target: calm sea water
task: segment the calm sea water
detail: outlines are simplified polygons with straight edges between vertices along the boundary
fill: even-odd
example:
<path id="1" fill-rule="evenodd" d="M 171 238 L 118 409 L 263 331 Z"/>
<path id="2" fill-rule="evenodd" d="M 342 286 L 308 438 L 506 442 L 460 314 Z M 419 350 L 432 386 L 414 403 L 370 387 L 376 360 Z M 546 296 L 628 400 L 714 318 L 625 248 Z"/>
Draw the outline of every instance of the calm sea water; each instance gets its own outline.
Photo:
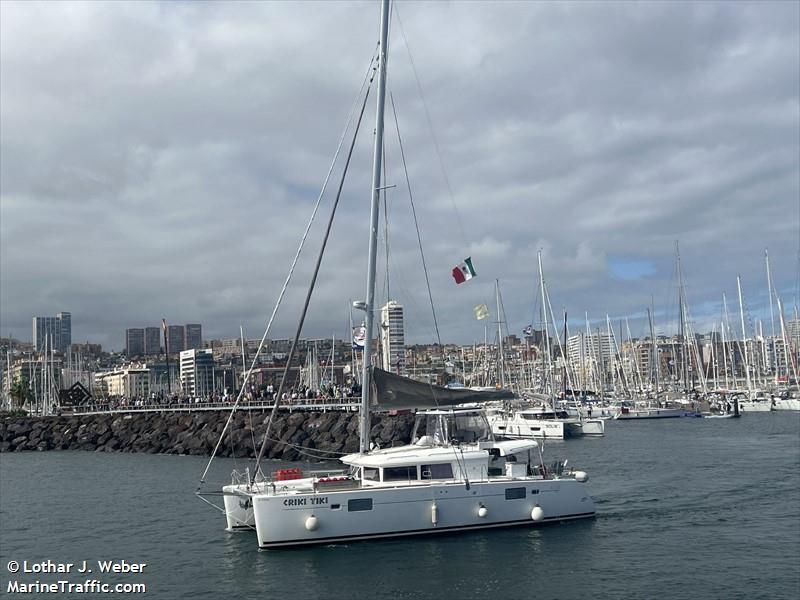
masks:
<path id="1" fill-rule="evenodd" d="M 547 444 L 548 461 L 563 456 L 590 473 L 590 485 L 599 515 L 594 520 L 556 525 L 278 551 L 258 551 L 254 534 L 225 532 L 223 517 L 193 496 L 205 460 L 193 457 L 61 452 L 0 454 L 0 584 L 6 596 L 8 561 L 90 561 L 116 559 L 148 563 L 142 575 L 97 576 L 105 582 L 145 582 L 148 597 L 167 599 L 237 597 L 290 599 L 547 598 L 800 598 L 800 413 L 749 414 L 738 420 L 681 419 L 664 421 L 608 422 L 606 437 Z M 237 461 L 215 460 L 210 481 L 222 485 Z M 22 582 L 55 578 L 20 574 L 15 578 Z M 85 576 L 70 576 L 68 581 L 83 581 Z"/>

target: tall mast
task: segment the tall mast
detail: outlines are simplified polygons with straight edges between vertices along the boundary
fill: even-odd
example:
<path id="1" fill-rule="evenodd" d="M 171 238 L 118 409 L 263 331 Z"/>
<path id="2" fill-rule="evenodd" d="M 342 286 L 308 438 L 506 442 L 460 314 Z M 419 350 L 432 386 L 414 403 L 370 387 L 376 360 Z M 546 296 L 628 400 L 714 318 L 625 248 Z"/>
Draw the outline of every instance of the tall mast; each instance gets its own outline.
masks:
<path id="1" fill-rule="evenodd" d="M 632 359 L 632 363 L 631 368 L 634 373 L 633 380 L 639 391 L 643 390 L 642 375 L 640 365 L 640 357 L 638 352 L 634 350 L 633 341 L 627 315 L 625 318 L 625 324 L 628 343 Z"/>
<path id="2" fill-rule="evenodd" d="M 567 381 L 568 376 L 566 355 L 563 347 L 559 342 L 559 346 L 562 356 L 562 360 L 564 364 L 562 387 L 564 394 L 564 398 L 566 401 Z M 568 334 L 567 312 L 564 308 L 564 345 L 567 345 Z M 575 396 L 574 389 L 570 382 L 570 386 L 573 397 Z"/>
<path id="3" fill-rule="evenodd" d="M 726 293 L 724 291 L 722 295 L 725 324 L 728 334 L 728 343 L 733 346 L 729 349 L 731 368 L 731 376 L 733 380 L 733 386 L 734 390 L 738 390 L 736 371 L 736 364 L 735 357 L 736 353 L 733 344 L 733 329 L 730 323 L 730 317 L 727 305 Z"/>
<path id="4" fill-rule="evenodd" d="M 714 384 L 714 389 L 718 388 L 717 356 L 715 350 L 716 328 L 716 323 L 714 323 L 711 334 L 710 353 L 710 360 L 706 374 L 706 380 L 713 378 Z"/>
<path id="5" fill-rule="evenodd" d="M 649 324 L 651 341 L 652 361 L 652 371 L 654 375 L 655 395 L 656 399 L 658 398 L 659 386 L 659 370 L 660 364 L 657 345 L 654 330 L 652 315 L 649 307 L 647 310 Z"/>
<path id="6" fill-rule="evenodd" d="M 681 344 L 681 366 L 684 389 L 688 391 L 689 387 L 688 356 L 688 339 L 686 334 L 686 330 L 684 296 L 681 263 L 679 251 L 679 243 L 676 239 L 675 244 L 677 271 L 679 303 L 679 315 L 680 331 L 679 335 Z"/>
<path id="7" fill-rule="evenodd" d="M 587 363 L 591 365 L 591 372 L 590 376 L 593 387 L 599 388 L 600 392 L 600 397 L 603 398 L 603 394 L 602 387 L 599 382 L 597 376 L 597 359 L 592 345 L 592 340 L 588 316 L 588 311 L 585 311 L 585 331 L 584 338 L 582 341 L 582 346 L 585 350 Z"/>
<path id="8" fill-rule="evenodd" d="M 378 223 L 380 210 L 380 196 L 386 80 L 388 53 L 389 0 L 383 0 L 381 6 L 381 23 L 379 49 L 379 74 L 374 145 L 370 217 L 370 230 L 368 254 L 367 295 L 365 305 L 365 341 L 363 358 L 362 391 L 360 419 L 360 453 L 369 451 L 369 441 L 370 421 L 369 414 L 370 372 L 373 330 Z"/>
<path id="9" fill-rule="evenodd" d="M 242 369 L 243 367 L 242 376 L 243 380 L 242 385 L 243 387 L 245 383 L 244 380 L 247 372 L 246 367 L 245 341 L 243 330 L 243 326 L 244 325 L 240 324 L 240 330 L 242 361 Z"/>
<path id="10" fill-rule="evenodd" d="M 550 372 L 551 353 L 549 341 L 546 302 L 546 297 L 541 255 L 541 250 L 538 251 L 538 261 L 540 280 L 540 284 L 542 300 L 543 332 L 546 364 L 544 361 L 543 366 L 545 365 L 545 386 L 549 380 Z M 551 394 L 551 404 L 552 402 L 552 392 Z"/>
<path id="11" fill-rule="evenodd" d="M 611 341 L 612 337 L 612 330 L 608 313 L 606 315 L 607 337 L 610 348 L 609 365 L 609 369 L 611 372 L 611 379 L 610 383 L 614 390 L 616 395 L 616 383 L 617 377 L 616 368 L 616 364 L 613 345 Z"/>
<path id="12" fill-rule="evenodd" d="M 335 331 L 332 335 L 331 352 L 330 358 L 331 366 L 331 371 L 330 384 L 332 388 L 335 384 Z"/>
<path id="13" fill-rule="evenodd" d="M 505 377 L 505 368 L 504 351 L 502 331 L 502 324 L 500 307 L 500 303 L 499 280 L 496 279 L 496 307 L 497 315 L 498 337 L 498 366 L 500 375 L 499 380 L 502 388 L 506 388 Z"/>
<path id="14" fill-rule="evenodd" d="M 777 344 L 774 319 L 772 285 L 770 265 L 769 260 L 768 251 L 765 247 L 765 258 L 767 277 L 770 312 L 771 329 L 772 351 L 772 366 L 775 376 L 774 381 L 777 386 L 779 379 L 779 374 L 777 354 Z"/>
<path id="15" fill-rule="evenodd" d="M 751 383 L 749 371 L 749 365 L 747 345 L 747 341 L 744 318 L 744 313 L 740 277 L 737 275 L 737 286 L 740 308 L 740 318 L 741 322 L 742 338 L 744 357 L 746 380 L 748 394 L 751 394 Z"/>
<path id="16" fill-rule="evenodd" d="M 725 381 L 725 388 L 727 392 L 730 388 L 729 386 L 728 375 L 728 370 L 726 340 L 726 329 L 724 321 L 721 321 L 722 345 L 722 358 L 723 370 Z"/>
<path id="17" fill-rule="evenodd" d="M 6 355 L 6 359 L 7 367 L 5 380 L 6 382 L 6 400 L 7 405 L 6 407 L 9 411 L 13 408 L 12 404 L 11 393 L 11 387 L 12 383 L 11 378 L 11 362 L 10 358 L 11 352 L 11 345 L 10 343 Z"/>

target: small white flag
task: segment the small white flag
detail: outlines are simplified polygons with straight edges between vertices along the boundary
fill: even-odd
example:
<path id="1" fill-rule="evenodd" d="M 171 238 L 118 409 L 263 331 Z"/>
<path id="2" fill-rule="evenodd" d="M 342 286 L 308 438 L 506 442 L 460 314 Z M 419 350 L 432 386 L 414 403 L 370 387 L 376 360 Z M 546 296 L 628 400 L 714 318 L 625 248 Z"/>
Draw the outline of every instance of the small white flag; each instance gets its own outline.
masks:
<path id="1" fill-rule="evenodd" d="M 482 320 L 486 319 L 489 315 L 489 310 L 487 304 L 479 304 L 474 309 L 475 318 L 478 320 Z"/>

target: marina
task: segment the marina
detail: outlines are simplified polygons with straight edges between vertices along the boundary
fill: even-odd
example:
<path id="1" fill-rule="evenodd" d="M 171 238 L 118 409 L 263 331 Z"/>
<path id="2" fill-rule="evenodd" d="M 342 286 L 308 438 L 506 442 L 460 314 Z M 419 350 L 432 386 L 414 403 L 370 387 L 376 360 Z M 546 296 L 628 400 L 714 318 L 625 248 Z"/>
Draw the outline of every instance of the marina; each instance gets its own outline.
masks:
<path id="1" fill-rule="evenodd" d="M 71 562 L 114 557 L 148 565 L 150 571 L 135 580 L 148 582 L 148 593 L 159 598 L 201 597 L 208 590 L 236 589 L 240 595 L 265 594 L 276 597 L 348 599 L 365 589 L 375 599 L 494 596 L 501 588 L 505 597 L 526 597 L 534 586 L 540 599 L 583 598 L 613 599 L 661 596 L 691 598 L 795 598 L 800 581 L 797 566 L 800 550 L 800 413 L 760 413 L 733 420 L 678 419 L 673 423 L 646 420 L 634 427 L 611 421 L 604 438 L 544 443 L 548 461 L 566 458 L 592 468 L 591 486 L 597 518 L 573 523 L 417 538 L 341 543 L 282 551 L 255 551 L 255 532 L 226 533 L 220 515 L 186 496 L 206 460 L 199 457 L 69 452 L 0 454 L 0 521 L 2 565 L 15 556 Z M 237 459 L 216 460 L 209 480 L 225 483 L 231 470 L 245 466 Z M 269 462 L 268 470 L 299 467 L 307 471 L 337 467 L 333 464 Z M 159 494 L 143 494 L 141 490 L 159 490 Z M 126 537 L 124 549 L 117 541 Z"/>
<path id="2" fill-rule="evenodd" d="M 797 201 L 800 196 L 800 13 L 793 3 L 444 3 L 440 2 L 56 3 L 48 6 L 9 0 L 0 3 L 2 34 L 0 348 L 0 588 L 10 596 L 144 594 L 156 598 L 264 597 L 295 600 L 731 598 L 800 598 L 800 261 Z"/>

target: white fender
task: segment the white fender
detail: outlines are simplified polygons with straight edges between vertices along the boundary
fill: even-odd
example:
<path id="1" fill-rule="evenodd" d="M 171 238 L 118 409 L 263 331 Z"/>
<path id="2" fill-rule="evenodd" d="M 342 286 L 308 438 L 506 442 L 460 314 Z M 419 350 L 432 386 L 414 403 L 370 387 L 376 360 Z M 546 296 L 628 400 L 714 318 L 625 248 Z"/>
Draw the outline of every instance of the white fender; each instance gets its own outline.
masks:
<path id="1" fill-rule="evenodd" d="M 542 508 L 537 504 L 531 511 L 531 518 L 536 522 L 541 522 L 544 518 L 544 512 Z"/>
<path id="2" fill-rule="evenodd" d="M 312 515 L 306 519 L 305 524 L 305 528 L 309 531 L 315 531 L 319 527 L 319 523 L 318 518 Z"/>

